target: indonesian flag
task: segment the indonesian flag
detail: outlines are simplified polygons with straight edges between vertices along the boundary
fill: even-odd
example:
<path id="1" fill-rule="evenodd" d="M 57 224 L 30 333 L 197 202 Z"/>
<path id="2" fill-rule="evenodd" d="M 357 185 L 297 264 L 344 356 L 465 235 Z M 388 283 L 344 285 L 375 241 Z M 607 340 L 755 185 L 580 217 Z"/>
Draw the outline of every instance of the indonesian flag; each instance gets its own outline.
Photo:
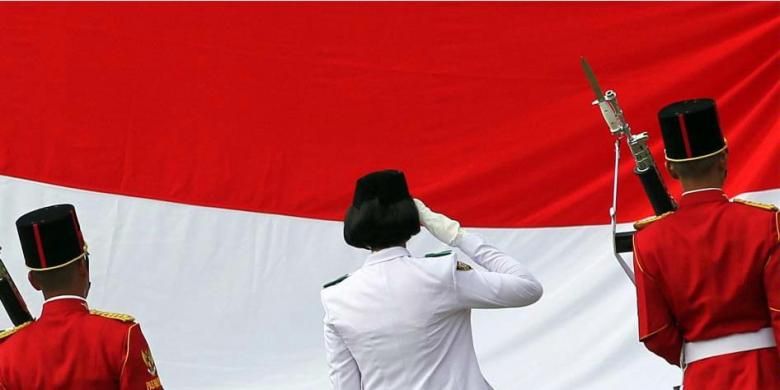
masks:
<path id="1" fill-rule="evenodd" d="M 635 291 L 612 255 L 610 219 L 615 141 L 601 117 L 578 60 L 586 55 L 605 89 L 614 89 L 635 134 L 647 130 L 656 163 L 663 166 L 663 147 L 655 113 L 672 101 L 707 96 L 716 99 L 729 150 L 728 195 L 780 204 L 780 50 L 780 3 L 537 3 L 523 3 L 258 3 L 12 4 L 0 6 L 0 239 L 3 259 L 35 316 L 43 298 L 29 286 L 13 221 L 24 212 L 53 203 L 75 204 L 91 254 L 91 307 L 133 314 L 141 322 L 157 361 L 163 384 L 170 389 L 328 389 L 322 334 L 321 285 L 360 267 L 367 253 L 345 245 L 341 221 L 358 177 L 375 169 L 403 169 L 413 194 L 527 264 L 545 286 L 545 297 L 528 308 L 473 312 L 475 344 L 484 375 L 498 389 L 663 389 L 679 383 L 681 372 L 645 350 L 638 340 Z M 620 167 L 619 228 L 652 212 L 624 146 Z M 408 244 L 415 255 L 447 249 L 424 231 Z M 663 173 L 671 194 L 679 198 L 680 186 Z M 11 326 L 0 314 L 0 327 Z"/>

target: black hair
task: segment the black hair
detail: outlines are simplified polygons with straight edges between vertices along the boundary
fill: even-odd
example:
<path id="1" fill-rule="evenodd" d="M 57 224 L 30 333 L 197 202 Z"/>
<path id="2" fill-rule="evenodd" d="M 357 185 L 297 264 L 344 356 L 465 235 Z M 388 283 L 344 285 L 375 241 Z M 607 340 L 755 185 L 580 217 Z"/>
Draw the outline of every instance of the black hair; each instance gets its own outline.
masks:
<path id="1" fill-rule="evenodd" d="M 344 220 L 344 238 L 347 244 L 360 248 L 377 250 L 403 244 L 420 231 L 420 223 L 417 208 L 411 198 L 406 198 L 387 204 L 383 204 L 378 197 L 363 202 L 358 206 L 353 205 L 348 208 Z"/>

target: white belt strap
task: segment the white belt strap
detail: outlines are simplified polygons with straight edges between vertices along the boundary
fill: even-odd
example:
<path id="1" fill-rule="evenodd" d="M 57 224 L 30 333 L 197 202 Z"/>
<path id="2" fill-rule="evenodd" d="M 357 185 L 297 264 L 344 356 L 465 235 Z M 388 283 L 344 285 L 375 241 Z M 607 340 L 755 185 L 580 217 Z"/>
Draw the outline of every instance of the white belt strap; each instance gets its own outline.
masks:
<path id="1" fill-rule="evenodd" d="M 685 343 L 683 349 L 684 360 L 686 365 L 696 361 L 716 356 L 739 352 L 772 347 L 776 346 L 773 329 L 768 327 L 754 332 L 742 333 L 738 333 L 714 339 Z"/>

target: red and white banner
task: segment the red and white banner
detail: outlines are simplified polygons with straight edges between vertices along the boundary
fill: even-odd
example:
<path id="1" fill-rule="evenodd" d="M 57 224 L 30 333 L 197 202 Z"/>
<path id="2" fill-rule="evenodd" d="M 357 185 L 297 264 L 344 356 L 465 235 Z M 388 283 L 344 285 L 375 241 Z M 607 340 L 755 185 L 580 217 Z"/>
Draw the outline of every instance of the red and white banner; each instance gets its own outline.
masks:
<path id="1" fill-rule="evenodd" d="M 662 141 L 655 114 L 667 102 L 696 97 L 715 97 L 730 153 L 727 193 L 780 204 L 780 50 L 780 2 L 654 3 L 529 2 L 525 3 L 236 3 L 12 4 L 0 6 L 0 239 L 2 256 L 35 314 L 43 300 L 28 284 L 13 221 L 26 211 L 54 203 L 75 203 L 92 256 L 91 306 L 136 315 L 153 349 L 164 385 L 173 389 L 328 389 L 322 337 L 320 285 L 360 266 L 366 254 L 343 243 L 340 220 L 349 203 L 356 178 L 375 169 L 394 168 L 405 171 L 413 195 L 477 231 L 530 266 L 545 286 L 545 297 L 529 308 L 474 312 L 475 343 L 485 377 L 498 389 L 666 389 L 679 382 L 679 371 L 647 352 L 637 340 L 634 290 L 612 256 L 608 212 L 611 201 L 613 142 L 578 63 L 586 55 L 605 89 L 614 89 L 635 132 L 648 131 L 655 160 L 663 162 Z M 652 213 L 626 152 L 621 162 L 620 221 L 626 223 Z M 410 249 L 419 254 L 443 248 L 425 232 L 411 240 Z M 679 185 L 665 175 L 671 193 L 679 194 Z"/>

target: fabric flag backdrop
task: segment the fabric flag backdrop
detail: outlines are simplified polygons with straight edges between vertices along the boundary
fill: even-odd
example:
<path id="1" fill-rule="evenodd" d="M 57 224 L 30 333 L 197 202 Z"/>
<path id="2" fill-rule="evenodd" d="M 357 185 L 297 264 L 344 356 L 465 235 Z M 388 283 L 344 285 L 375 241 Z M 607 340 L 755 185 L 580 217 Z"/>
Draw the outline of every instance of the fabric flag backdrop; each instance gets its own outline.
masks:
<path id="1" fill-rule="evenodd" d="M 13 221 L 27 210 L 55 203 L 75 203 L 92 255 L 91 307 L 135 314 L 150 341 L 165 386 L 171 389 L 328 389 L 322 337 L 320 285 L 359 267 L 367 253 L 344 245 L 340 220 L 350 200 L 355 178 L 375 169 L 404 169 L 413 193 L 528 264 L 545 286 L 545 296 L 535 305 L 521 309 L 474 312 L 475 344 L 484 374 L 497 389 L 664 389 L 678 383 L 680 372 L 649 353 L 637 341 L 634 289 L 611 256 L 608 210 L 611 200 L 613 142 L 578 64 L 586 55 L 604 87 L 615 89 L 634 131 L 648 131 L 653 154 L 660 163 L 664 155 L 655 115 L 661 106 L 681 98 L 715 97 L 729 145 L 730 170 L 727 193 L 780 204 L 779 51 L 780 3 L 381 3 L 9 4 L 0 6 L 0 239 L 5 261 L 33 312 L 39 313 L 42 297 L 28 285 Z M 624 223 L 652 214 L 625 149 L 621 165 L 620 221 Z M 444 248 L 424 231 L 409 243 L 416 255 Z M 679 195 L 679 186 L 666 177 L 671 192 Z M 1 315 L 0 327 L 11 324 Z"/>

